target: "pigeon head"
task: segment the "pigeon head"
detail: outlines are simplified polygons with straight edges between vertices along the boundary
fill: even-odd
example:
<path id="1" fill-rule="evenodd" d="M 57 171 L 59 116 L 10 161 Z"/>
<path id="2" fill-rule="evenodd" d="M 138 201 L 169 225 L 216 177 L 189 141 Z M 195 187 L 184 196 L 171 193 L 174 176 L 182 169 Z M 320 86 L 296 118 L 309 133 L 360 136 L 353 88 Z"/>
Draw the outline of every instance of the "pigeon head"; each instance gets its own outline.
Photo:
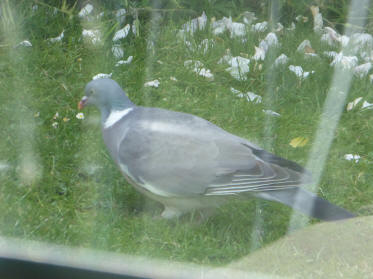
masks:
<path id="1" fill-rule="evenodd" d="M 103 120 L 114 110 L 122 110 L 134 106 L 120 86 L 113 79 L 103 78 L 90 81 L 85 88 L 85 94 L 78 104 L 78 108 L 81 109 L 88 105 L 93 105 L 100 109 L 102 116 Z"/>

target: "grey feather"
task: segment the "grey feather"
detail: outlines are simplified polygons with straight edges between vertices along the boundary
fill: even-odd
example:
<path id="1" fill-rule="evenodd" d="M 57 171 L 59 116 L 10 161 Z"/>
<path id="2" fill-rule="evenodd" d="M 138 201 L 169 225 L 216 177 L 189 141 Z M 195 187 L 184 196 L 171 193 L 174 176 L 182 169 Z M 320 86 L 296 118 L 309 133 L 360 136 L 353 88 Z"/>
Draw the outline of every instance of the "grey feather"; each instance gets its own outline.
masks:
<path id="1" fill-rule="evenodd" d="M 135 106 L 127 97 L 117 83 L 109 79 L 91 81 L 86 87 L 86 95 L 82 100 L 80 105 L 91 104 L 95 105 L 101 110 L 104 140 L 112 157 L 124 175 L 136 188 L 150 197 L 161 202 L 165 205 L 164 217 L 178 216 L 188 211 L 218 206 L 231 196 L 252 194 L 253 196 L 283 203 L 313 217 L 329 220 L 337 220 L 354 216 L 345 210 L 333 205 L 298 186 L 311 182 L 311 175 L 303 167 L 292 161 L 279 157 L 264 150 L 244 139 L 231 134 L 211 123 L 194 115 L 155 108 Z M 121 111 L 121 118 L 110 119 L 115 111 Z M 304 207 L 298 203 L 296 197 L 307 202 Z M 304 209 L 315 204 L 315 210 Z"/>

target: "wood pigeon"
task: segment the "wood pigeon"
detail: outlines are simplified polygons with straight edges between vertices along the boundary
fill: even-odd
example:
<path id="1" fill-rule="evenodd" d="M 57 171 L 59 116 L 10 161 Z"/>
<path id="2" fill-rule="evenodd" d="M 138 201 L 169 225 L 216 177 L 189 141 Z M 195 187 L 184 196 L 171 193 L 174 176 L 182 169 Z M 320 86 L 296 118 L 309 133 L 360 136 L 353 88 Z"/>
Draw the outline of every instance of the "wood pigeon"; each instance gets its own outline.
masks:
<path id="1" fill-rule="evenodd" d="M 85 95 L 78 104 L 79 110 L 88 105 L 94 105 L 100 110 L 103 138 L 111 156 L 127 180 L 140 192 L 164 205 L 163 218 L 175 218 L 193 210 L 210 211 L 232 198 L 251 196 L 282 203 L 314 218 L 330 221 L 354 217 L 355 215 L 331 203 L 304 189 L 300 185 L 310 183 L 312 177 L 305 169 L 296 163 L 270 153 L 255 145 L 247 140 L 231 134 L 208 121 L 194 115 L 157 108 L 137 106 L 129 100 L 122 88 L 113 79 L 103 78 L 90 81 L 85 88 Z"/>

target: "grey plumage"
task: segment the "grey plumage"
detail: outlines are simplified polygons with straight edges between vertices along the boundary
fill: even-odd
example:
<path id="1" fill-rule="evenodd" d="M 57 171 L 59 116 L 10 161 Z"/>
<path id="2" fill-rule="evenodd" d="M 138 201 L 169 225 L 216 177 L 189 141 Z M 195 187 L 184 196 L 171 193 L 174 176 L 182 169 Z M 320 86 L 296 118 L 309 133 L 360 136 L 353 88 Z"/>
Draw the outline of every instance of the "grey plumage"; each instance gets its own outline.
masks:
<path id="1" fill-rule="evenodd" d="M 351 213 L 298 186 L 311 182 L 311 176 L 306 170 L 296 163 L 277 156 L 266 151 L 244 139 L 231 134 L 202 118 L 189 114 L 161 109 L 136 106 L 131 102 L 117 83 L 110 79 L 98 79 L 88 83 L 85 89 L 85 95 L 79 103 L 80 109 L 89 104 L 97 106 L 101 110 L 103 138 L 113 159 L 119 167 L 122 173 L 135 188 L 151 198 L 160 202 L 166 207 L 161 216 L 168 218 L 176 217 L 195 209 L 207 209 L 216 207 L 225 202 L 229 197 L 249 195 L 282 203 L 313 217 L 328 221 L 354 217 Z"/>

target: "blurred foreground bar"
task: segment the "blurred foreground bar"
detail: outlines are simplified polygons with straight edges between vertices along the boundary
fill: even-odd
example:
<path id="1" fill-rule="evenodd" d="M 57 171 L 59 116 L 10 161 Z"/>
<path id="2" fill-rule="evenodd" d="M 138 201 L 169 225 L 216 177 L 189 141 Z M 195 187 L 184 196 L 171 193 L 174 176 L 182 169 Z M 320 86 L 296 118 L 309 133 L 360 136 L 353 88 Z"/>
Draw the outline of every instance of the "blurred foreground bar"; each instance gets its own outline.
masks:
<path id="1" fill-rule="evenodd" d="M 0 279 L 26 279 L 30 278 L 47 279 L 92 279 L 157 278 L 186 278 L 190 279 L 195 278 L 262 278 L 264 279 L 276 277 L 255 273 L 225 268 L 214 268 L 206 266 L 201 266 L 193 264 L 158 260 L 142 257 L 114 253 L 82 248 L 74 248 L 39 242 L 0 237 Z"/>

